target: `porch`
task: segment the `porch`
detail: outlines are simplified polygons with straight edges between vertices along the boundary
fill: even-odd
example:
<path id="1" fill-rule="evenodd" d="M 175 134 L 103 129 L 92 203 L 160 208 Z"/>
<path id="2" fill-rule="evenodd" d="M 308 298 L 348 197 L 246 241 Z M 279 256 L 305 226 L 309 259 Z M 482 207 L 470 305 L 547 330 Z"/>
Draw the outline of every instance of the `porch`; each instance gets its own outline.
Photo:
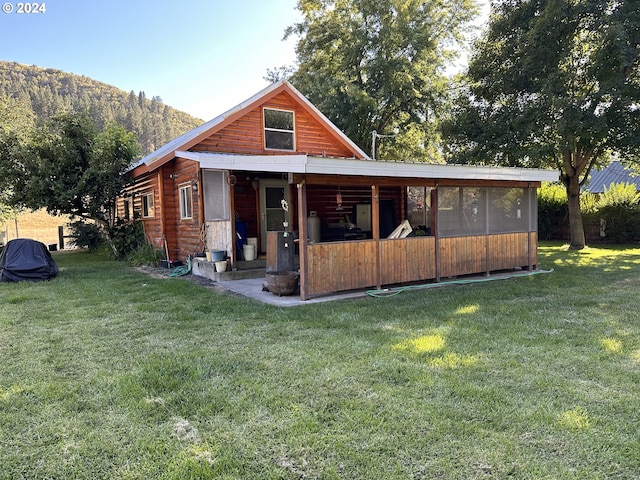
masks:
<path id="1" fill-rule="evenodd" d="M 424 282 L 439 282 L 448 278 L 469 275 L 489 275 L 493 272 L 537 269 L 537 211 L 536 190 L 542 179 L 550 179 L 554 172 L 383 162 L 349 159 L 340 160 L 301 156 L 281 158 L 177 152 L 200 163 L 204 197 L 203 215 L 207 223 L 207 244 L 228 252 L 235 273 L 212 276 L 219 281 L 253 275 L 264 278 L 265 271 L 280 270 L 270 268 L 268 234 L 278 230 L 297 232 L 296 251 L 300 262 L 294 268 L 300 275 L 300 299 L 305 300 L 328 294 Z M 257 237 L 258 252 L 267 254 L 267 263 L 250 273 L 243 271 L 241 249 L 236 242 L 239 226 L 251 237 Z"/>

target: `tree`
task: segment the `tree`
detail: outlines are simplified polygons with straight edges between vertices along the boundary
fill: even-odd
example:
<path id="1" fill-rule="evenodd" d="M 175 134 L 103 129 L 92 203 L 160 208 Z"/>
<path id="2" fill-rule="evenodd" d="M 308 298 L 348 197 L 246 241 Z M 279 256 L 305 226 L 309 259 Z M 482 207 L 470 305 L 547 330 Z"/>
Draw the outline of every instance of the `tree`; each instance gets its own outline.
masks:
<path id="1" fill-rule="evenodd" d="M 637 0 L 503 0 L 494 2 L 488 31 L 477 44 L 468 69 L 468 83 L 462 87 L 452 119 L 445 127 L 451 161 L 558 168 L 559 177 L 567 192 L 572 249 L 581 249 L 586 245 L 580 209 L 580 190 L 592 170 L 607 159 L 611 152 L 618 152 L 627 159 L 638 158 L 640 151 L 640 13 Z"/>
<path id="2" fill-rule="evenodd" d="M 43 125 L 35 129 L 28 139 L 17 148 L 13 142 L 12 149 L 4 149 L 4 160 L 0 166 L 0 185 L 6 185 L 8 193 L 6 201 L 9 205 L 34 209 L 45 208 L 50 214 L 65 214 L 95 221 L 111 233 L 114 224 L 116 200 L 129 181 L 126 172 L 140 150 L 133 134 L 116 124 L 111 124 L 98 134 L 94 123 L 86 113 L 64 113 L 56 115 Z"/>
<path id="3" fill-rule="evenodd" d="M 27 97 L 23 96 L 15 98 L 0 96 L 0 160 L 13 157 L 19 149 L 21 142 L 25 140 L 35 125 L 35 117 L 31 109 L 30 103 Z M 8 220 L 15 217 L 18 213 L 16 209 L 9 205 L 7 201 L 11 191 L 0 183 L 0 224 L 4 223 Z"/>
<path id="4" fill-rule="evenodd" d="M 392 154 L 400 158 L 431 159 L 437 156 L 437 132 L 434 126 L 446 96 L 448 82 L 444 69 L 455 56 L 455 44 L 462 39 L 462 27 L 473 18 L 477 11 L 473 0 L 453 0 L 446 2 L 415 0 L 299 0 L 297 7 L 304 17 L 301 22 L 288 28 L 284 38 L 295 34 L 300 37 L 296 48 L 298 67 L 289 80 L 365 151 L 371 151 L 373 132 L 395 137 L 394 141 L 385 141 L 382 148 L 394 147 Z M 285 68 L 269 72 L 271 80 L 291 73 Z"/>

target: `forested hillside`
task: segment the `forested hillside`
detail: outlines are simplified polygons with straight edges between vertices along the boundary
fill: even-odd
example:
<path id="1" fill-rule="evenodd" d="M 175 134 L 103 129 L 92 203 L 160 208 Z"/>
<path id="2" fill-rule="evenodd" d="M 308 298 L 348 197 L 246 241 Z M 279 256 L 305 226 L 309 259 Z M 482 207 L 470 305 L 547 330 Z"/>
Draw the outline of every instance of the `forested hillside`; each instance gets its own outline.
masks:
<path id="1" fill-rule="evenodd" d="M 128 93 L 107 84 L 85 77 L 57 70 L 0 61 L 0 97 L 11 98 L 13 104 L 19 106 L 17 110 L 28 115 L 31 111 L 36 119 L 46 119 L 60 111 L 87 111 L 101 130 L 106 123 L 115 121 L 136 134 L 143 155 L 153 151 L 172 139 L 203 123 L 203 121 L 163 104 L 161 98 L 155 96 L 148 100 L 144 91 Z"/>

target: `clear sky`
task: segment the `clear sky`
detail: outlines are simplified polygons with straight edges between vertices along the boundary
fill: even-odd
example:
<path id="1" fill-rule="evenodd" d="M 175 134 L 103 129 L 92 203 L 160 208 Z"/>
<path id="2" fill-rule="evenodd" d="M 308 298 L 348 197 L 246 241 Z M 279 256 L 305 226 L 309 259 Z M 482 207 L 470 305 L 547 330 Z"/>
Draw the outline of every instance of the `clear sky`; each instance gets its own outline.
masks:
<path id="1" fill-rule="evenodd" d="M 295 0 L 49 0 L 41 2 L 24 2 L 0 0 L 0 60 L 57 69 L 89 77 L 127 91 L 144 91 L 147 97 L 160 96 L 165 104 L 207 121 L 230 109 L 268 85 L 264 78 L 268 69 L 294 63 L 296 37 L 283 42 L 284 30 L 300 20 Z M 25 13 L 35 9 L 39 13 Z"/>
<path id="2" fill-rule="evenodd" d="M 158 96 L 168 105 L 205 120 L 210 120 L 253 95 L 269 84 L 264 79 L 268 69 L 294 63 L 295 39 L 282 42 L 285 28 L 299 21 L 295 0 L 49 0 L 42 2 L 27 2 L 31 6 L 44 4 L 44 13 L 18 13 L 20 2 L 0 0 L 0 60 L 57 69 L 89 77 L 127 91 L 145 91 L 147 98 Z"/>

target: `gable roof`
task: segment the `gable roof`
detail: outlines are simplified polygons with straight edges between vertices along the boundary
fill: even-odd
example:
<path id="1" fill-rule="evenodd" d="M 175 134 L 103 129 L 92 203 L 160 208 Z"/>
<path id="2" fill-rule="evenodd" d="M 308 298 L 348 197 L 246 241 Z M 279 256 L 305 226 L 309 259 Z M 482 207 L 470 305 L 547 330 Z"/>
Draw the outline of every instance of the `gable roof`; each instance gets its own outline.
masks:
<path id="1" fill-rule="evenodd" d="M 266 102 L 282 92 L 287 92 L 291 97 L 305 108 L 318 122 L 324 126 L 335 139 L 339 143 L 352 153 L 354 158 L 370 158 L 359 147 L 340 130 L 303 95 L 288 82 L 284 80 L 272 84 L 248 99 L 219 116 L 174 139 L 155 151 L 144 157 L 133 165 L 131 169 L 136 174 L 141 174 L 155 169 L 174 158 L 177 150 L 188 150 L 202 141 L 249 112 L 261 104 Z"/>
<path id="2" fill-rule="evenodd" d="M 624 167 L 620 161 L 613 161 L 600 170 L 593 171 L 586 185 L 583 189 L 591 193 L 595 193 L 599 194 L 604 193 L 605 188 L 609 188 L 611 184 L 634 184 L 640 192 L 640 176 L 632 170 Z"/>

